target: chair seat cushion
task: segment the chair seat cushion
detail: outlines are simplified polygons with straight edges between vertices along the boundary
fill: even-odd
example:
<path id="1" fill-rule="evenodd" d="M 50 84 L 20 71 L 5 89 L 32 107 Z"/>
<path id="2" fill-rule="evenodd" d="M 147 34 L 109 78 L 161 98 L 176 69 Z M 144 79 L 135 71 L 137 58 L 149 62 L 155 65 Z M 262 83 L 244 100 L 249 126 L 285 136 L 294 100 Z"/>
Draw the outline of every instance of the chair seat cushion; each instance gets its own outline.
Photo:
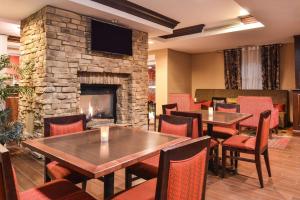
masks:
<path id="1" fill-rule="evenodd" d="M 136 164 L 131 166 L 128 168 L 129 172 L 139 177 L 148 180 L 157 177 L 158 173 L 159 161 L 160 156 L 158 155 L 152 157 L 142 161 Z"/>
<path id="2" fill-rule="evenodd" d="M 135 199 L 142 200 L 154 200 L 155 198 L 156 185 L 157 179 L 152 179 L 148 181 L 147 181 L 132 188 L 117 195 L 113 198 L 111 199 L 118 200 L 131 200 Z"/>
<path id="3" fill-rule="evenodd" d="M 254 150 L 255 148 L 256 139 L 255 137 L 251 137 L 242 135 L 236 135 L 234 136 L 233 136 L 223 142 L 223 146 L 231 147 L 240 149 L 249 150 Z"/>
<path id="4" fill-rule="evenodd" d="M 47 172 L 50 177 L 52 180 L 61 179 L 66 179 L 70 181 L 75 184 L 80 183 L 87 179 L 84 175 L 81 174 L 69 169 L 65 167 L 59 163 L 55 161 L 53 161 L 47 164 Z"/>
<path id="5" fill-rule="evenodd" d="M 45 185 L 35 188 L 30 189 L 20 194 L 21 200 L 72 200 L 94 200 L 96 199 L 86 193 L 76 186 L 70 182 L 66 180 L 56 180 L 45 184 Z"/>

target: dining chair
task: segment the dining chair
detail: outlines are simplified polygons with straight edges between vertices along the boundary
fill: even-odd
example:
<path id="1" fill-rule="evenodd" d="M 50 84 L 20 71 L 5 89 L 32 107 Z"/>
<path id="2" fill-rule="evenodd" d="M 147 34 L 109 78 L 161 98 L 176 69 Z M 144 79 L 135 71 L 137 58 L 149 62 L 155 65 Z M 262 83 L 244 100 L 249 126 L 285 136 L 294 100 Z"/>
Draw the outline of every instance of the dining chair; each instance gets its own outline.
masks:
<path id="1" fill-rule="evenodd" d="M 172 115 L 178 116 L 189 117 L 193 118 L 193 131 L 192 138 L 195 138 L 204 136 L 203 129 L 202 118 L 202 114 L 200 113 L 183 112 L 179 111 L 172 111 L 171 114 Z M 210 143 L 210 158 L 213 162 L 213 169 L 216 175 L 218 175 L 219 161 L 219 142 L 217 139 L 211 138 Z"/>
<path id="2" fill-rule="evenodd" d="M 212 97 L 212 105 L 215 111 L 216 105 L 218 103 L 225 103 L 226 105 L 227 101 L 226 97 Z"/>
<path id="3" fill-rule="evenodd" d="M 238 160 L 243 161 L 255 163 L 258 175 L 261 188 L 265 187 L 264 186 L 262 174 L 260 155 L 264 155 L 265 162 L 269 177 L 271 177 L 271 172 L 269 159 L 268 146 L 268 140 L 270 129 L 271 111 L 267 110 L 260 114 L 259 125 L 257 130 L 256 137 L 253 137 L 241 135 L 236 135 L 231 137 L 223 142 L 222 147 L 222 177 L 224 177 L 225 172 L 226 158 L 230 158 L 236 160 L 235 165 L 236 163 L 235 169 L 237 169 Z M 246 158 L 240 156 L 240 153 L 250 154 L 254 155 L 254 159 Z M 228 156 L 226 151 L 231 151 L 236 154 L 233 156 Z"/>
<path id="4" fill-rule="evenodd" d="M 126 191 L 120 193 L 113 197 L 114 200 L 128 200 L 137 199 L 141 200 L 145 199 L 167 200 L 171 199 L 190 200 L 205 200 L 206 185 L 209 151 L 210 137 L 205 136 L 200 138 L 192 139 L 170 147 L 161 150 L 159 163 L 158 178 L 155 178 L 142 183 Z"/>
<path id="5" fill-rule="evenodd" d="M 228 139 L 230 137 L 239 133 L 239 123 L 228 126 L 223 126 L 217 125 L 213 126 L 213 137 L 218 138 L 224 139 Z M 219 112 L 235 113 L 239 113 L 240 111 L 240 106 L 237 104 L 228 104 L 218 103 L 216 104 L 216 108 L 215 110 Z M 205 129 L 204 131 L 206 131 Z"/>
<path id="6" fill-rule="evenodd" d="M 171 111 L 178 111 L 178 107 L 177 103 L 172 103 L 174 104 L 168 104 L 162 105 L 162 110 L 164 115 L 171 115 Z"/>
<path id="7" fill-rule="evenodd" d="M 63 116 L 47 118 L 44 118 L 44 136 L 47 137 L 61 135 L 70 134 L 86 130 L 86 115 L 82 114 L 79 115 Z M 48 158 L 45 158 L 45 182 L 49 182 L 51 180 L 62 179 L 66 179 L 70 181 L 75 184 L 82 183 L 82 189 L 85 190 L 87 182 L 87 177 L 64 166 L 60 163 L 56 161 L 52 161 Z"/>
<path id="8" fill-rule="evenodd" d="M 63 179 L 57 180 L 52 181 L 38 187 L 27 190 L 21 193 L 18 188 L 17 178 L 14 170 L 11 163 L 9 152 L 5 147 L 0 144 L 0 199 L 3 200 L 61 200 L 65 200 L 69 199 L 76 200 L 96 200 L 87 193 L 81 190 L 74 184 L 68 181 Z"/>
<path id="9" fill-rule="evenodd" d="M 147 180 L 157 177 L 158 173 L 159 157 L 159 155 L 157 155 L 126 168 L 125 173 L 125 186 L 127 189 L 131 187 L 132 186 L 132 182 L 139 179 L 140 178 Z M 160 115 L 159 118 L 158 132 L 161 132 L 167 134 L 171 134 L 181 136 L 192 137 L 193 129 L 192 128 L 193 119 L 189 117 L 185 117 L 168 115 Z M 132 176 L 134 175 L 135 177 Z"/>

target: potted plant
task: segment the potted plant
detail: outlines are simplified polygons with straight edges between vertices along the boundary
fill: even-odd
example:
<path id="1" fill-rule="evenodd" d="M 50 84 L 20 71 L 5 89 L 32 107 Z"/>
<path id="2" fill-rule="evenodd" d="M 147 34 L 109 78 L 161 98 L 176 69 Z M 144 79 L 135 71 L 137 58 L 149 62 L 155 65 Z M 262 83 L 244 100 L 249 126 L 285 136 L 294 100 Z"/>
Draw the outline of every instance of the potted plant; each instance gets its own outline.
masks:
<path id="1" fill-rule="evenodd" d="M 10 113 L 11 113 L 10 109 L 5 107 L 5 101 L 9 96 L 21 93 L 26 93 L 30 92 L 30 88 L 22 87 L 21 87 L 17 85 L 12 85 L 8 83 L 9 81 L 12 77 L 11 77 L 4 73 L 3 74 L 3 69 L 7 69 L 14 68 L 14 70 L 22 76 L 22 73 L 28 73 L 29 69 L 19 69 L 19 67 L 11 64 L 8 56 L 6 55 L 0 55 L 0 72 L 2 71 L 0 74 L 0 143 L 4 145 L 9 142 L 15 141 L 19 142 L 21 138 L 23 130 L 23 125 L 21 122 L 17 121 L 13 121 L 9 120 L 10 118 Z"/>

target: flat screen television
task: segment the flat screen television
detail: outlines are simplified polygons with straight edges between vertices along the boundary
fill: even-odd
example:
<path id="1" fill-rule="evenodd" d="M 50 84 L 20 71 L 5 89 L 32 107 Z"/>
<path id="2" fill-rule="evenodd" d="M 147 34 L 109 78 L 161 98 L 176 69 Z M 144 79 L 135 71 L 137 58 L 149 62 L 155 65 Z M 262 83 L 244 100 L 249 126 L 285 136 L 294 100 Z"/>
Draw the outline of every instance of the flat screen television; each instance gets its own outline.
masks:
<path id="1" fill-rule="evenodd" d="M 118 26 L 93 20 L 91 22 L 91 47 L 92 51 L 98 51 L 124 55 L 132 55 L 132 30 Z"/>

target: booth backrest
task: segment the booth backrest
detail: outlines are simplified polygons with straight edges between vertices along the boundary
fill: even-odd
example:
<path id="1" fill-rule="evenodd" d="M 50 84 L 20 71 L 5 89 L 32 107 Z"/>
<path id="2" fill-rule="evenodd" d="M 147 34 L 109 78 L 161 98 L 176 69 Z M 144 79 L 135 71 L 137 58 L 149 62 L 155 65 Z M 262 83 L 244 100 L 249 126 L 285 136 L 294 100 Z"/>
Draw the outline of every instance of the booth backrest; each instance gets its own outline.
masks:
<path id="1" fill-rule="evenodd" d="M 289 91 L 287 90 L 241 90 L 221 89 L 196 89 L 195 94 L 196 99 L 197 97 L 197 101 L 208 100 L 209 100 L 213 99 L 211 98 L 216 96 L 221 97 L 232 98 L 236 98 L 239 96 L 264 96 L 271 97 L 273 102 L 273 104 L 284 104 L 285 106 L 286 118 L 287 116 L 288 121 L 290 121 L 289 118 L 289 111 L 290 113 L 289 107 L 290 109 L 289 102 Z"/>

